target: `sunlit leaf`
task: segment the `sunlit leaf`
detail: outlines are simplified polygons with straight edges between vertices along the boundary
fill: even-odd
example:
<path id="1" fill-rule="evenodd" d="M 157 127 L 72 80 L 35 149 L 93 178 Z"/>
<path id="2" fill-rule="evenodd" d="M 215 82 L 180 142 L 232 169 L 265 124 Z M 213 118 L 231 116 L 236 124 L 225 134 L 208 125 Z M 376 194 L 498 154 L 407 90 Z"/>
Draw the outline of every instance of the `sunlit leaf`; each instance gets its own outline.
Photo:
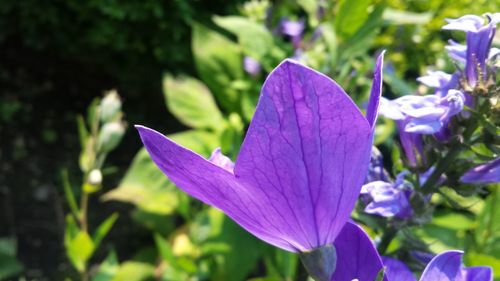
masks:
<path id="1" fill-rule="evenodd" d="M 93 236 L 93 240 L 95 248 L 98 248 L 101 242 L 111 229 L 114 224 L 118 218 L 118 213 L 113 213 L 113 214 L 100 224 L 96 230 Z"/>
<path id="2" fill-rule="evenodd" d="M 185 125 L 195 128 L 206 128 L 214 130 L 218 130 L 221 126 L 223 121 L 222 116 L 217 106 L 209 89 L 202 83 L 194 78 L 186 77 L 173 77 L 168 75 L 163 78 L 163 89 L 167 105 L 169 111 Z"/>
<path id="3" fill-rule="evenodd" d="M 152 280 L 154 277 L 155 268 L 153 265 L 146 263 L 132 261 L 128 261 L 121 264 L 112 281 L 139 281 Z"/>

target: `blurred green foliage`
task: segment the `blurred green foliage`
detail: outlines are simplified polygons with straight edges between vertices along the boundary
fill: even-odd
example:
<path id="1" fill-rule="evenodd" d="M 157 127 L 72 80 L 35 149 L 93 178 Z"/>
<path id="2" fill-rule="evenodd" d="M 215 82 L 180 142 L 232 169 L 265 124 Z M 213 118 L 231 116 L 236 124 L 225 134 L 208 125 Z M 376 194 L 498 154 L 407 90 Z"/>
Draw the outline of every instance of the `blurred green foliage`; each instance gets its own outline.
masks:
<path id="1" fill-rule="evenodd" d="M 266 2 L 253 1 L 239 5 L 222 1 L 116 1 L 53 2 L 4 0 L 0 5 L 0 43 L 21 42 L 23 46 L 37 50 L 47 50 L 64 58 L 72 58 L 106 70 L 123 80 L 145 80 L 135 68 L 156 69 L 160 66 L 167 70 L 162 81 L 166 109 L 188 130 L 180 132 L 165 132 L 169 138 L 207 157 L 217 146 L 234 160 L 256 105 L 260 88 L 267 74 L 282 60 L 292 56 L 335 79 L 358 104 L 363 104 L 368 96 L 374 53 L 387 49 L 386 86 L 384 96 L 399 96 L 417 91 L 415 79 L 431 65 L 448 71 L 453 66 L 443 50 L 450 33 L 439 31 L 445 18 L 498 10 L 498 2 L 482 0 L 439 1 L 363 0 L 319 1 L 311 0 Z M 96 100 L 89 108 L 88 118 L 78 117 L 78 126 L 82 147 L 80 163 L 84 181 L 76 196 L 66 174 L 62 177 L 69 209 L 66 221 L 65 246 L 70 263 L 86 278 L 97 281 L 182 280 L 303 280 L 305 276 L 296 255 L 268 246 L 247 233 L 216 209 L 206 206 L 184 194 L 158 170 L 144 149 L 139 150 L 116 188 L 104 191 L 98 186 L 84 188 L 92 169 L 104 169 L 105 156 L 119 144 L 113 142 L 114 135 L 103 136 L 104 124 L 111 120 L 100 120 L 97 113 L 100 101 Z M 433 199 L 438 207 L 434 218 L 424 227 L 413 227 L 399 234 L 389 246 L 389 252 L 409 259 L 413 268 L 418 269 L 420 265 L 407 256 L 406 246 L 437 252 L 458 247 L 467 250 L 466 263 L 470 265 L 489 265 L 495 268 L 495 277 L 500 279 L 500 198 L 498 187 L 493 187 L 487 200 L 480 196 L 464 197 L 452 190 Z M 94 228 L 94 236 L 89 233 L 76 197 L 99 193 L 103 205 L 114 200 L 133 205 L 130 215 L 135 227 L 148 229 L 151 239 L 129 260 L 120 260 L 117 253 L 121 249 L 101 249 L 105 254 L 102 260 L 91 259 L 118 218 L 114 214 Z M 19 274 L 23 268 L 15 258 L 15 243 L 11 240 L 0 240 L 0 279 Z M 306 20 L 306 28 L 299 51 L 293 47 L 289 39 L 275 32 L 283 17 Z M 377 127 L 376 143 L 388 147 L 393 145 L 394 123 L 381 119 Z M 243 57 L 250 57 L 261 62 L 262 70 L 257 76 L 246 73 L 243 67 Z M 0 119 L 9 122 L 19 103 L 0 103 Z M 372 236 L 380 235 L 376 219 L 354 213 L 355 218 L 363 221 Z M 395 148 L 392 163 L 394 167 L 403 165 Z M 211 15 L 230 11 L 232 15 Z M 465 207 L 457 212 L 457 205 Z M 315 37 L 319 29 L 322 36 Z"/>

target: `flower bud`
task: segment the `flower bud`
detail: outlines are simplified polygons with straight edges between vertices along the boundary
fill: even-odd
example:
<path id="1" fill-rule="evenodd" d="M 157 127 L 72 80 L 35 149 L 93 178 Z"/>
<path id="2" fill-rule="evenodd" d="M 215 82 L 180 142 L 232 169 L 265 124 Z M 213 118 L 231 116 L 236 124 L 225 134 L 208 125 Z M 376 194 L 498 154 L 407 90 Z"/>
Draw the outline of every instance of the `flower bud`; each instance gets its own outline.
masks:
<path id="1" fill-rule="evenodd" d="M 98 169 L 94 169 L 89 173 L 88 177 L 87 182 L 92 185 L 97 186 L 101 184 L 102 182 L 102 174 L 100 170 Z"/>
<path id="2" fill-rule="evenodd" d="M 304 266 L 309 274 L 314 280 L 319 281 L 329 281 L 331 277 L 335 271 L 337 260 L 337 256 L 335 248 L 331 245 L 327 245 L 315 249 L 311 251 L 307 252 L 300 253 L 300 258 Z"/>
<path id="3" fill-rule="evenodd" d="M 105 123 L 108 122 L 112 121 L 121 111 L 121 101 L 119 96 L 116 90 L 112 90 L 107 92 L 105 96 L 102 100 L 100 104 L 100 113 L 101 121 Z"/>
<path id="4" fill-rule="evenodd" d="M 125 132 L 125 126 L 123 122 L 115 121 L 116 122 L 105 123 L 101 130 L 99 134 L 98 141 L 98 149 L 102 152 L 109 152 L 114 149 L 118 145 L 122 138 Z"/>

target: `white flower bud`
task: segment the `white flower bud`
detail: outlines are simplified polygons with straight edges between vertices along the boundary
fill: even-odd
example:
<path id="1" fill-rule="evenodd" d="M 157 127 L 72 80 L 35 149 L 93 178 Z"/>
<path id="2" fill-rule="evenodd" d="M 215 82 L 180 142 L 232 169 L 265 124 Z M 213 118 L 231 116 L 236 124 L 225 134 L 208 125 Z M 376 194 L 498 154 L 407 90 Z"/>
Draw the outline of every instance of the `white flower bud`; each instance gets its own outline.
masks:
<path id="1" fill-rule="evenodd" d="M 124 123 L 118 121 L 114 121 L 116 122 L 105 123 L 101 130 L 99 134 L 98 141 L 98 149 L 103 152 L 108 152 L 114 149 L 118 145 L 122 138 L 125 132 L 125 127 Z"/>
<path id="2" fill-rule="evenodd" d="M 107 92 L 105 96 L 102 100 L 100 104 L 100 113 L 101 121 L 105 123 L 105 122 L 109 122 L 113 120 L 121 111 L 121 106 L 122 104 L 119 96 L 116 90 L 112 90 Z"/>
<path id="3" fill-rule="evenodd" d="M 92 185 L 97 186 L 101 184 L 102 182 L 102 174 L 100 170 L 98 169 L 93 169 L 89 174 L 87 182 Z"/>

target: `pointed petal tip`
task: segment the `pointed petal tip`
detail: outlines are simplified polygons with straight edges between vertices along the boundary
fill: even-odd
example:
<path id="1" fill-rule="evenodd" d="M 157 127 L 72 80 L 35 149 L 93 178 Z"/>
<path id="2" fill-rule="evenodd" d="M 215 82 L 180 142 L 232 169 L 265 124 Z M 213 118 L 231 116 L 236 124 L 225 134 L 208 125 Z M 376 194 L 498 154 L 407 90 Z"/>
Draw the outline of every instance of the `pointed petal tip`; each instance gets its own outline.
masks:
<path id="1" fill-rule="evenodd" d="M 372 130 L 374 129 L 378 114 L 381 96 L 382 96 L 383 68 L 383 62 L 385 53 L 384 49 L 379 55 L 376 61 L 375 69 L 374 69 L 372 86 L 370 94 L 369 101 L 366 113 L 366 119 L 372 128 Z"/>

